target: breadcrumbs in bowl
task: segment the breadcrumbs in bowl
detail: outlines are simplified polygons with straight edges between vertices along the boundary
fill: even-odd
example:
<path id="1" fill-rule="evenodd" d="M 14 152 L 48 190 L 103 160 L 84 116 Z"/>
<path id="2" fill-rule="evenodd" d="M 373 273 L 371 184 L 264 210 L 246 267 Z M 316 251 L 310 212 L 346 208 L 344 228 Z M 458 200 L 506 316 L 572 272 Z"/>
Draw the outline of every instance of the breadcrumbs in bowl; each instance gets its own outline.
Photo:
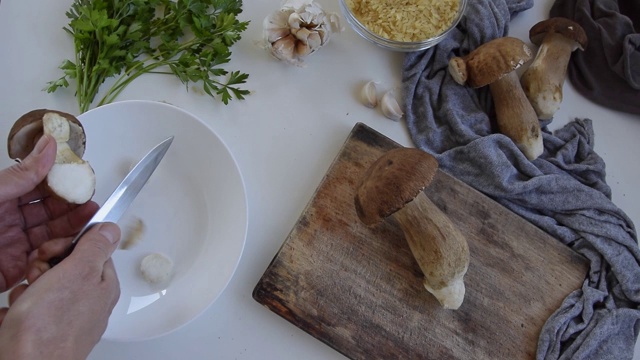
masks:
<path id="1" fill-rule="evenodd" d="M 467 0 L 340 0 L 341 9 L 348 22 L 355 31 L 364 38 L 384 48 L 399 51 L 413 51 L 422 50 L 434 46 L 444 38 L 450 30 L 454 28 L 460 20 L 466 7 Z"/>

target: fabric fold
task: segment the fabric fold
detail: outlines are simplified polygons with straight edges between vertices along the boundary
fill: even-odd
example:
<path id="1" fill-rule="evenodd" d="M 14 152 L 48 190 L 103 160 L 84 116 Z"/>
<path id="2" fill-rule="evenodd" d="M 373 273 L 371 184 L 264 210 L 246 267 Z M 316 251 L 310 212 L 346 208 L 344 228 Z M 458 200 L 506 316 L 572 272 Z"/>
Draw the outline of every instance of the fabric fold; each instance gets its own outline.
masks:
<path id="1" fill-rule="evenodd" d="M 613 109 L 634 114 L 640 114 L 640 32 L 640 2 L 632 0 L 556 0 L 550 10 L 550 16 L 570 18 L 582 26 L 587 36 L 589 43 L 584 51 L 574 51 L 568 70 L 568 78 L 579 93 L 594 102 Z M 617 96 L 610 96 L 613 92 Z"/>

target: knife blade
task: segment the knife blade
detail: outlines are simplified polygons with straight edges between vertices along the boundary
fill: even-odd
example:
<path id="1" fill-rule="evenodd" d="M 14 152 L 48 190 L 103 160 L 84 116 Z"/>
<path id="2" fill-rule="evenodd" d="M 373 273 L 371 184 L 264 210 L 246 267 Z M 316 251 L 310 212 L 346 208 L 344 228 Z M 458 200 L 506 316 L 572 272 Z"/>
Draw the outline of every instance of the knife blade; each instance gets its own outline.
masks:
<path id="1" fill-rule="evenodd" d="M 133 168 L 116 188 L 98 211 L 94 215 L 75 237 L 65 252 L 61 255 L 53 258 L 49 260 L 49 265 L 53 267 L 69 255 L 73 250 L 78 241 L 90 228 L 99 223 L 106 222 L 112 222 L 116 223 L 134 200 L 138 194 L 142 189 L 161 161 L 172 143 L 174 136 L 170 136 L 150 150 Z"/>

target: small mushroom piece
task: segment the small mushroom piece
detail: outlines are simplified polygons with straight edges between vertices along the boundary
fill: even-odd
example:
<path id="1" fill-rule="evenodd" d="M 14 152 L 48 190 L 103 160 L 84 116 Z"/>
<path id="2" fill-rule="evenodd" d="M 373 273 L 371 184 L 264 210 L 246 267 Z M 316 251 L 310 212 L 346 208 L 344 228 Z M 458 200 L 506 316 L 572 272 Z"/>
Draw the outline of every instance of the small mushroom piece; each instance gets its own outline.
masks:
<path id="1" fill-rule="evenodd" d="M 527 70 L 523 74 L 521 78 L 521 84 L 526 95 L 540 119 L 551 119 L 560 106 L 563 98 L 563 86 L 569 61 L 572 53 L 577 49 L 584 50 L 588 42 L 586 34 L 581 26 L 575 22 L 566 18 L 554 17 L 537 23 L 529 31 L 530 40 L 539 47 L 537 54 Z"/>
<path id="2" fill-rule="evenodd" d="M 434 295 L 445 309 L 458 309 L 464 300 L 465 288 L 463 278 L 468 269 L 470 257 L 467 241 L 455 224 L 431 201 L 423 191 L 430 183 L 437 172 L 438 164 L 435 158 L 422 150 L 411 148 L 398 148 L 389 151 L 375 161 L 365 173 L 356 191 L 355 200 L 355 208 L 359 218 L 366 225 L 378 224 L 388 217 L 393 217 L 400 225 L 412 253 L 424 275 L 423 286 Z"/>
<path id="3" fill-rule="evenodd" d="M 448 70 L 453 79 L 461 85 L 467 84 L 474 88 L 478 88 L 489 85 L 493 99 L 498 127 L 500 132 L 510 138 L 528 159 L 532 160 L 541 155 L 544 150 L 540 124 L 534 109 L 525 95 L 520 83 L 516 70 L 532 58 L 532 53 L 529 47 L 519 39 L 511 37 L 502 37 L 490 41 L 480 46 L 464 57 L 454 57 L 450 59 Z"/>
<path id="4" fill-rule="evenodd" d="M 40 109 L 26 113 L 16 121 L 9 132 L 8 141 L 8 152 L 10 157 L 14 159 L 24 159 L 33 149 L 36 143 L 43 134 L 49 134 L 56 140 L 57 150 L 54 164 L 47 175 L 45 183 L 52 193 L 70 203 L 81 204 L 90 200 L 95 191 L 95 174 L 89 163 L 82 159 L 85 149 L 86 139 L 83 127 L 79 120 L 70 114 L 52 110 Z"/>

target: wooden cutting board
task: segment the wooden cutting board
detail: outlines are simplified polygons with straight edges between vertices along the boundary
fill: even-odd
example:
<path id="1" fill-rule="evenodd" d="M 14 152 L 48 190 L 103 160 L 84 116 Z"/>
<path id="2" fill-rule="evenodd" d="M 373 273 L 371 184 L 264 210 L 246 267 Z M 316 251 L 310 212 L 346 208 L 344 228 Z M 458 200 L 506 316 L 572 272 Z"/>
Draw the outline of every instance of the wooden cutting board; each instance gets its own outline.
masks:
<path id="1" fill-rule="evenodd" d="M 569 293 L 581 287 L 588 268 L 586 260 L 552 237 L 469 186 L 441 171 L 425 192 L 453 221 L 467 237 L 472 261 L 465 278 L 466 299 L 459 310 L 445 310 L 422 286 L 422 275 L 396 222 L 390 221 L 374 228 L 368 228 L 359 222 L 353 206 L 354 192 L 361 176 L 371 163 L 385 152 L 400 145 L 359 122 L 354 128 L 306 208 L 254 289 L 253 298 L 271 310 L 349 358 L 360 359 L 534 359 L 539 333 L 544 323 Z"/>

